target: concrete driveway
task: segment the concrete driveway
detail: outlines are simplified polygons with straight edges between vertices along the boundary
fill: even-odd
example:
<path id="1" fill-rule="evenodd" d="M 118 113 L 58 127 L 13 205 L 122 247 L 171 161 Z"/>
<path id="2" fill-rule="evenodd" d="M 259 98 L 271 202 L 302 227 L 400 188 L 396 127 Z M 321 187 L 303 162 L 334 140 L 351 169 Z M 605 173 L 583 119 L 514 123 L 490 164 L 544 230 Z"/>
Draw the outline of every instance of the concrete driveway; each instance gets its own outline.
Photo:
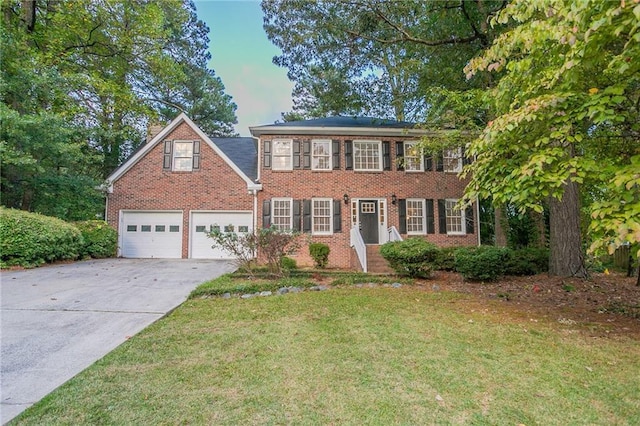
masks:
<path id="1" fill-rule="evenodd" d="M 0 420 L 4 424 L 100 358 L 183 302 L 191 291 L 199 284 L 234 269 L 230 262 L 209 260 L 163 259 L 108 259 L 86 261 L 63 265 L 47 266 L 36 269 L 1 273 L 0 329 L 1 333 Z"/>

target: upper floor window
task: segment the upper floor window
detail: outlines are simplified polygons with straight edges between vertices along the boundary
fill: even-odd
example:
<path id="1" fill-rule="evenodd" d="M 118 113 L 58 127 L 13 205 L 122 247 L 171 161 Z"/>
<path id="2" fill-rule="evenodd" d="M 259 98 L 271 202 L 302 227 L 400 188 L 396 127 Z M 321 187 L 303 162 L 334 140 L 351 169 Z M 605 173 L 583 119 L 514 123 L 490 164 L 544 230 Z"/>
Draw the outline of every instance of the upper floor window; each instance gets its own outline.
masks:
<path id="1" fill-rule="evenodd" d="M 425 222 L 426 217 L 425 214 L 425 199 L 406 199 L 406 226 L 407 234 L 425 234 L 426 229 Z"/>
<path id="2" fill-rule="evenodd" d="M 424 167 L 423 163 L 424 161 L 424 157 L 421 150 L 416 142 L 404 142 L 404 167 L 406 171 L 423 171 Z"/>
<path id="3" fill-rule="evenodd" d="M 292 199 L 287 198 L 285 199 L 277 199 L 273 198 L 272 201 L 272 225 L 276 228 L 282 230 L 288 230 L 292 229 Z"/>
<path id="4" fill-rule="evenodd" d="M 359 140 L 357 141 L 353 141 L 354 170 L 367 171 L 382 171 L 382 162 L 381 141 L 371 141 Z"/>
<path id="5" fill-rule="evenodd" d="M 446 199 L 445 202 L 446 226 L 446 230 L 447 234 L 466 234 L 465 219 L 465 211 L 459 208 L 457 204 L 459 200 L 455 199 Z"/>
<path id="6" fill-rule="evenodd" d="M 312 140 L 312 170 L 331 170 L 332 166 L 331 162 L 332 156 L 331 148 L 332 144 L 332 140 Z"/>
<path id="7" fill-rule="evenodd" d="M 312 213 L 313 221 L 312 230 L 313 234 L 332 234 L 332 219 L 333 215 L 332 211 L 333 199 L 312 199 Z"/>
<path id="8" fill-rule="evenodd" d="M 292 140 L 277 139 L 273 140 L 272 167 L 273 170 L 292 170 L 293 144 Z"/>
<path id="9" fill-rule="evenodd" d="M 200 141 L 192 141 L 178 140 L 174 141 L 168 140 L 164 140 L 164 153 L 163 167 L 165 170 L 180 171 L 190 171 L 200 169 Z"/>
<path id="10" fill-rule="evenodd" d="M 462 171 L 462 152 L 461 148 L 450 149 L 444 150 L 443 157 L 443 166 L 444 172 L 457 173 Z"/>

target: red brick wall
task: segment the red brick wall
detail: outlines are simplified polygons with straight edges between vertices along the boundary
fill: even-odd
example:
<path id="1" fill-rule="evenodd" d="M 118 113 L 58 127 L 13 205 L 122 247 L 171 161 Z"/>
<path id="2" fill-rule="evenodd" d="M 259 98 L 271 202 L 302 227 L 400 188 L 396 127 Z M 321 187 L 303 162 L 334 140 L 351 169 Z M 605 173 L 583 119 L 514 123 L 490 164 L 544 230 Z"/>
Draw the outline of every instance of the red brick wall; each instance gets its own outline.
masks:
<path id="1" fill-rule="evenodd" d="M 248 194 L 246 182 L 205 142 L 201 141 L 201 160 L 200 169 L 189 172 L 175 172 L 163 170 L 163 145 L 162 140 L 113 184 L 113 193 L 108 196 L 107 222 L 117 230 L 120 210 L 183 210 L 182 258 L 188 257 L 189 214 L 191 210 L 253 210 L 253 196 Z M 182 123 L 165 138 L 171 140 L 201 140 L 198 135 L 188 124 Z"/>
<path id="2" fill-rule="evenodd" d="M 356 140 L 361 139 L 390 141 L 392 170 L 377 172 L 359 172 L 344 169 L 344 144 L 341 148 L 341 170 L 317 171 L 297 169 L 292 171 L 274 171 L 262 168 L 260 172 L 260 180 L 264 189 L 258 194 L 258 226 L 262 226 L 262 201 L 276 197 L 290 197 L 297 200 L 315 198 L 330 198 L 342 200 L 343 194 L 347 194 L 350 200 L 357 198 L 385 198 L 387 207 L 387 227 L 395 226 L 399 230 L 398 206 L 391 204 L 391 195 L 395 194 L 398 199 L 411 198 L 434 199 L 434 209 L 436 233 L 425 235 L 424 238 L 440 246 L 461 245 L 476 245 L 478 228 L 476 213 L 474 208 L 474 234 L 455 236 L 438 233 L 438 209 L 435 200 L 449 198 L 461 198 L 466 183 L 455 174 L 440 172 L 414 172 L 396 171 L 395 158 L 395 142 L 402 138 L 374 137 L 331 137 L 332 140 Z M 311 236 L 311 241 L 324 243 L 330 245 L 329 267 L 349 268 L 352 261 L 353 254 L 350 247 L 351 205 L 342 203 L 342 232 L 329 236 Z M 310 265 L 314 263 L 309 256 L 307 247 L 303 247 L 296 259 L 299 265 Z M 327 136 L 302 136 L 294 135 L 280 136 L 274 137 L 263 137 L 260 144 L 262 151 L 262 140 L 269 140 L 281 138 L 300 139 L 327 138 Z"/>

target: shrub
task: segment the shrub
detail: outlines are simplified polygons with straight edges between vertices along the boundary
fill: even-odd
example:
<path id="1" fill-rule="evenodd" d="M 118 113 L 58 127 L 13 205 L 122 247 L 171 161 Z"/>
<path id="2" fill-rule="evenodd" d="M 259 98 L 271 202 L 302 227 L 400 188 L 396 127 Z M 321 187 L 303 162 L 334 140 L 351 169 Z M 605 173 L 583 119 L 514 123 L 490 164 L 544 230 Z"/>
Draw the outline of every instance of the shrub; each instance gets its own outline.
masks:
<path id="1" fill-rule="evenodd" d="M 282 257 L 280 261 L 280 265 L 282 269 L 288 271 L 297 269 L 297 263 L 295 259 L 285 256 L 283 257 Z"/>
<path id="2" fill-rule="evenodd" d="M 451 247 L 445 247 L 440 249 L 436 258 L 435 265 L 435 270 L 454 271 L 455 269 L 455 251 L 460 248 L 455 246 Z"/>
<path id="3" fill-rule="evenodd" d="M 309 252 L 315 263 L 316 267 L 321 268 L 321 269 L 326 267 L 328 263 L 328 259 L 330 251 L 330 247 L 326 244 L 320 243 L 311 243 L 309 246 Z"/>
<path id="4" fill-rule="evenodd" d="M 115 257 L 117 252 L 117 231 L 108 225 L 105 221 L 99 220 L 88 220 L 74 223 L 81 233 L 84 241 L 80 257 L 102 258 Z"/>
<path id="5" fill-rule="evenodd" d="M 548 271 L 549 257 L 549 250 L 545 248 L 533 247 L 528 247 L 511 251 L 510 256 L 506 264 L 504 273 L 507 275 L 533 275 Z"/>
<path id="6" fill-rule="evenodd" d="M 430 276 L 436 262 L 439 250 L 435 245 L 420 238 L 410 238 L 403 241 L 397 241 L 385 243 L 380 250 L 381 255 L 386 259 L 391 267 L 400 275 L 407 275 L 411 277 L 419 277 L 426 278 Z"/>
<path id="7" fill-rule="evenodd" d="M 15 265 L 27 267 L 37 266 L 44 263 L 58 260 L 77 259 L 82 251 L 83 239 L 80 231 L 74 226 L 56 218 L 41 215 L 12 209 L 0 208 L 0 254 L 2 267 Z"/>
<path id="8" fill-rule="evenodd" d="M 473 281 L 491 281 L 496 279 L 505 273 L 505 267 L 510 258 L 510 249 L 500 247 L 482 246 L 480 247 L 473 247 L 459 248 L 454 252 L 456 271 L 460 273 L 465 279 Z"/>

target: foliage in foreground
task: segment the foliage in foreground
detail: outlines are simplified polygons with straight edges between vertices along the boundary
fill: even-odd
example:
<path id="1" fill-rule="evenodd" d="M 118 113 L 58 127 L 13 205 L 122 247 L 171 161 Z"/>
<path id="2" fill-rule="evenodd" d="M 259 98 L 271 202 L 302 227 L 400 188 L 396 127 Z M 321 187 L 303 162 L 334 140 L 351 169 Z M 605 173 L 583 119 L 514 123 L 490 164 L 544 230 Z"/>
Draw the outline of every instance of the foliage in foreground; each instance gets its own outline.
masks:
<path id="1" fill-rule="evenodd" d="M 509 315 L 498 302 L 487 310 L 470 310 L 466 296 L 420 290 L 380 288 L 376 289 L 346 289 L 244 300 L 192 299 L 130 340 L 27 410 L 14 423 L 18 425 L 63 424 L 374 424 L 640 424 L 639 341 L 632 339 L 587 339 L 581 330 L 567 324 L 529 321 Z"/>
<path id="2" fill-rule="evenodd" d="M 102 258 L 115 257 L 117 252 L 118 236 L 117 231 L 110 226 L 103 220 L 91 220 L 87 221 L 77 222 L 74 225 L 80 230 L 84 242 L 81 250 L 80 257 Z"/>
<path id="3" fill-rule="evenodd" d="M 380 249 L 380 253 L 394 270 L 399 274 L 414 277 L 428 278 L 434 269 L 435 263 L 438 258 L 439 248 L 433 244 L 421 238 L 408 238 L 407 240 L 401 241 L 396 241 L 385 243 Z"/>
<path id="4" fill-rule="evenodd" d="M 0 207 L 0 253 L 2 266 L 16 266 L 30 267 L 58 260 L 77 259 L 82 251 L 84 243 L 81 233 L 76 227 L 59 219 L 28 212 Z"/>

